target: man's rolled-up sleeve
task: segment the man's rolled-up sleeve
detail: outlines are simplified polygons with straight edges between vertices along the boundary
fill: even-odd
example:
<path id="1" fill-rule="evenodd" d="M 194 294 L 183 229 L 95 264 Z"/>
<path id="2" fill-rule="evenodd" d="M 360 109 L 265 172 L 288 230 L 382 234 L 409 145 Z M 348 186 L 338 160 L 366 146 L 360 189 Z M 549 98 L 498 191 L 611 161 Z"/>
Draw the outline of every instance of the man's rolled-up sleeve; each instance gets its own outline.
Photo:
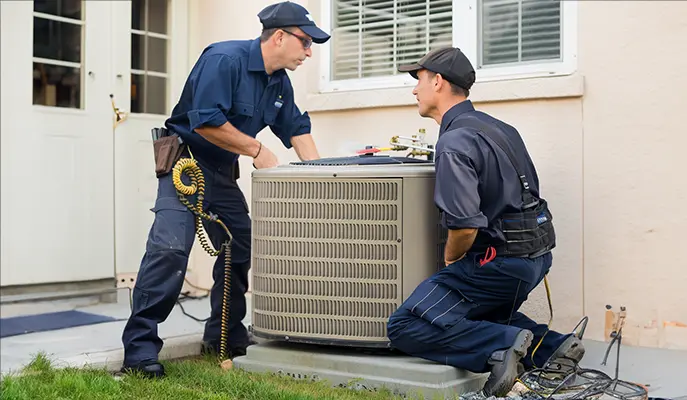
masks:
<path id="1" fill-rule="evenodd" d="M 442 152 L 437 155 L 435 163 L 436 173 L 435 194 L 435 203 L 442 212 L 442 224 L 449 229 L 482 228 L 487 226 L 487 219 L 480 209 L 480 198 L 478 189 L 479 179 L 473 164 L 469 157 L 455 152 Z"/>
<path id="2" fill-rule="evenodd" d="M 270 126 L 271 130 L 282 142 L 284 146 L 288 149 L 292 147 L 291 142 L 291 138 L 299 135 L 311 133 L 311 121 L 307 112 L 302 113 L 295 103 L 293 91 L 290 87 L 290 82 L 286 81 L 289 87 L 285 92 L 283 96 L 283 103 L 282 108 L 278 114 L 274 124 Z"/>
<path id="3" fill-rule="evenodd" d="M 206 58 L 199 67 L 198 75 L 192 81 L 193 91 L 192 108 L 187 113 L 191 129 L 196 129 L 204 126 L 219 127 L 228 121 L 226 115 L 232 106 L 234 88 L 238 81 L 239 67 L 235 59 L 222 55 L 214 55 Z"/>

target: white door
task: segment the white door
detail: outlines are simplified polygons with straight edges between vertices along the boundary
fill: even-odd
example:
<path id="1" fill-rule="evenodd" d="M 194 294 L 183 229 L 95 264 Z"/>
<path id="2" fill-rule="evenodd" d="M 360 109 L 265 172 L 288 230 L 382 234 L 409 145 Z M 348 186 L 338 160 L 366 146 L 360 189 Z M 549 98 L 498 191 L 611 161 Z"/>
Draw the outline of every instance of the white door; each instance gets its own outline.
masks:
<path id="1" fill-rule="evenodd" d="M 126 1 L 113 1 L 113 13 L 115 57 L 113 61 L 114 97 L 116 106 L 127 112 L 126 119 L 115 128 L 115 227 L 116 271 L 121 278 L 119 283 L 128 286 L 138 270 L 145 248 L 146 241 L 154 216 L 150 210 L 154 205 L 157 189 L 157 181 L 154 171 L 154 161 L 151 128 L 163 126 L 178 98 L 189 70 L 188 43 L 188 0 L 130 0 Z"/>
<path id="2" fill-rule="evenodd" d="M 112 1 L 37 0 L 33 1 L 1 1 L 1 47 L 2 167 L 1 188 L 2 286 L 94 280 L 114 278 L 113 153 L 112 111 L 110 106 L 112 37 L 111 22 Z"/>

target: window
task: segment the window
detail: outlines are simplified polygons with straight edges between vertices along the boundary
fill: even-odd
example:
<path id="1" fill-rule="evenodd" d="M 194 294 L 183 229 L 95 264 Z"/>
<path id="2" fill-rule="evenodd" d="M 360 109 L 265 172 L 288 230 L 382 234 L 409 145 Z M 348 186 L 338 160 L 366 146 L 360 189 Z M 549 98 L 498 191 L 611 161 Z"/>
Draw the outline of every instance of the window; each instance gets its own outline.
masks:
<path id="1" fill-rule="evenodd" d="M 323 25 L 332 32 L 332 40 L 323 49 L 323 91 L 390 87 L 415 84 L 411 77 L 397 72 L 397 65 L 416 61 L 435 48 L 452 45 L 461 48 L 476 68 L 478 81 L 512 77 L 570 73 L 574 54 L 574 3 L 560 0 L 323 0 L 325 13 Z"/>
<path id="2" fill-rule="evenodd" d="M 409 1 L 379 0 L 334 0 L 333 41 L 332 76 L 334 80 L 340 80 L 393 75 L 398 65 L 415 61 L 428 51 L 434 48 L 451 44 L 452 34 L 451 0 Z"/>
<path id="3" fill-rule="evenodd" d="M 84 34 L 83 5 L 82 0 L 35 0 L 34 4 L 33 23 L 33 104 L 38 105 L 79 109 L 83 107 L 83 77 L 82 73 L 83 59 L 83 38 Z"/>
<path id="4" fill-rule="evenodd" d="M 534 61 L 561 60 L 561 1 L 543 0 L 480 0 L 480 43 L 479 66 L 481 67 L 514 63 L 525 63 Z"/>
<path id="5" fill-rule="evenodd" d="M 452 44 L 452 0 L 325 0 L 330 19 L 322 22 L 332 33 L 331 47 L 325 47 L 324 57 L 326 61 L 324 79 L 333 83 L 341 82 L 368 87 L 370 83 L 378 83 L 384 86 L 398 80 L 397 66 L 401 64 L 416 61 L 429 50 Z"/>
<path id="6" fill-rule="evenodd" d="M 168 72 L 168 46 L 169 42 L 168 29 L 168 0 L 132 0 L 131 60 L 131 113 L 167 114 Z"/>

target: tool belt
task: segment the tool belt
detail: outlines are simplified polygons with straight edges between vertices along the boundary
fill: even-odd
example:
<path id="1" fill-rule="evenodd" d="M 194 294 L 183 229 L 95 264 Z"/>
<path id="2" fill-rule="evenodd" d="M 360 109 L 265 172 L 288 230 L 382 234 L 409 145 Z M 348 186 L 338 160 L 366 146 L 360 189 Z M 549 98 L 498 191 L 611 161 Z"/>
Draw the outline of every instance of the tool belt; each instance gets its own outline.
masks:
<path id="1" fill-rule="evenodd" d="M 537 205 L 530 209 L 522 212 L 503 214 L 497 221 L 497 227 L 504 235 L 505 239 L 505 243 L 491 246 L 495 249 L 496 253 L 501 256 L 524 257 L 534 258 L 544 254 L 552 250 L 555 246 L 555 232 L 552 221 L 552 215 L 545 200 L 540 199 Z"/>
<path id="2" fill-rule="evenodd" d="M 169 174 L 176 163 L 182 156 L 191 158 L 189 147 L 181 138 L 178 134 L 172 133 L 165 128 L 154 128 L 151 130 L 153 142 L 155 165 L 155 171 L 157 178 L 159 178 Z M 217 166 L 219 170 L 231 177 L 233 181 L 237 181 L 240 176 L 239 165 L 238 161 L 231 164 Z M 194 156 L 200 163 L 207 166 L 212 164 L 204 162 L 202 158 Z"/>
<path id="3" fill-rule="evenodd" d="M 152 128 L 152 135 L 154 151 L 155 167 L 155 173 L 158 178 L 162 177 L 170 173 L 174 165 L 181 156 L 186 146 L 180 136 L 176 134 L 171 134 L 166 128 Z"/>
<path id="4" fill-rule="evenodd" d="M 556 246 L 556 239 L 552 215 L 545 200 L 534 196 L 530 190 L 529 184 L 523 170 L 513 152 L 506 136 L 495 131 L 495 127 L 476 118 L 466 116 L 459 119 L 465 121 L 467 126 L 474 128 L 485 140 L 493 142 L 503 150 L 510 160 L 520 179 L 522 190 L 523 207 L 521 211 L 502 214 L 495 222 L 495 228 L 503 233 L 506 242 L 500 243 L 489 243 L 494 240 L 478 234 L 472 251 L 483 251 L 489 248 L 493 248 L 499 256 L 524 257 L 534 258 L 549 252 Z"/>

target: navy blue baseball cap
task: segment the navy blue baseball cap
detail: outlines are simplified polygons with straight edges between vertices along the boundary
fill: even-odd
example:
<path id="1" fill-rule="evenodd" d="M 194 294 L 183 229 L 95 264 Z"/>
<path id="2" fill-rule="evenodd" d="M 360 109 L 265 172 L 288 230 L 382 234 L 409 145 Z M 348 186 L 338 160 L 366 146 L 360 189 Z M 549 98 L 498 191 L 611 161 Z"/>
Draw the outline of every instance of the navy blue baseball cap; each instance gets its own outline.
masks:
<path id="1" fill-rule="evenodd" d="M 316 25 L 313 18 L 305 8 L 298 4 L 289 1 L 285 1 L 268 6 L 261 11 L 258 15 L 264 29 L 279 28 L 294 26 L 299 28 L 313 39 L 313 42 L 320 44 L 324 43 L 329 40 L 330 36 L 318 27 Z"/>

